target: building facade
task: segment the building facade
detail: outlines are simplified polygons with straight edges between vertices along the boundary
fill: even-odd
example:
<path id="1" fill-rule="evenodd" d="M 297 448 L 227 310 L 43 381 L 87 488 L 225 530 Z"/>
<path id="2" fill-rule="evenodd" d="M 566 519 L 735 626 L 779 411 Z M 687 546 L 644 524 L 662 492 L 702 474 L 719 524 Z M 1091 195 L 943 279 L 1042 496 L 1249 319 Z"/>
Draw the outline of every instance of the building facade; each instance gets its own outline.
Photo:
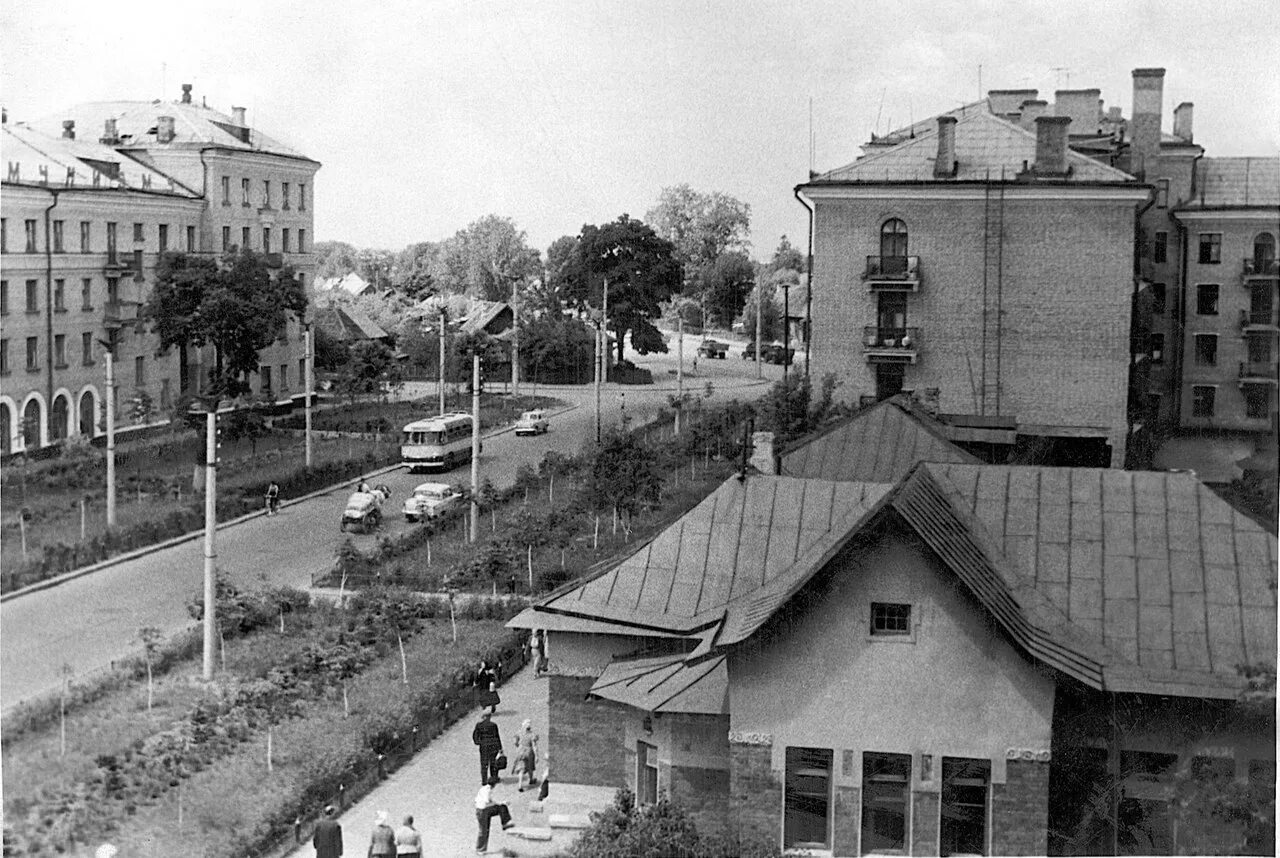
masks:
<path id="1" fill-rule="evenodd" d="M 103 344 L 115 342 L 117 425 L 160 418 L 178 397 L 199 390 L 207 361 L 197 348 L 157 354 L 155 339 L 138 320 L 138 308 L 147 300 L 159 254 L 170 251 L 216 254 L 243 247 L 266 254 L 269 266 L 288 264 L 309 284 L 316 265 L 312 250 L 314 176 L 320 165 L 247 125 L 243 108 L 233 108 L 230 116 L 192 101 L 189 84 L 178 102 L 88 102 L 30 124 L 5 124 L 6 170 L 3 195 L 6 371 L 0 404 L 5 453 L 38 447 L 72 436 L 102 433 Z M 262 352 L 260 370 L 251 381 L 255 394 L 278 402 L 302 395 L 304 346 L 300 320 L 290 320 L 282 338 Z M 28 293 L 36 295 L 36 310 L 27 308 Z"/>

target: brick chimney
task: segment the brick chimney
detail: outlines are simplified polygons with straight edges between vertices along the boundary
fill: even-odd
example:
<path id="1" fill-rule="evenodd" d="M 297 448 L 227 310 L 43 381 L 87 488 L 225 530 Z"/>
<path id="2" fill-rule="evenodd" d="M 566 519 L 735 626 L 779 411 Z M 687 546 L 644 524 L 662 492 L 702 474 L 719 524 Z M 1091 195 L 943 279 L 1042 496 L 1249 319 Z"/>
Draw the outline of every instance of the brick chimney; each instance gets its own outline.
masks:
<path id="1" fill-rule="evenodd" d="M 1020 109 L 1020 124 L 1024 129 L 1031 130 L 1035 129 L 1035 120 L 1040 116 L 1045 115 L 1048 109 L 1048 102 L 1044 100 L 1034 99 L 1029 99 L 1022 103 Z"/>
<path id="2" fill-rule="evenodd" d="M 761 431 L 752 434 L 752 454 L 747 463 L 756 468 L 760 473 L 768 475 L 777 475 L 778 471 L 775 453 L 775 438 L 772 432 Z"/>
<path id="3" fill-rule="evenodd" d="M 1071 123 L 1070 117 L 1062 116 L 1040 116 L 1035 120 L 1036 130 L 1036 149 L 1034 173 L 1041 176 L 1064 176 L 1067 172 L 1067 152 L 1068 130 Z"/>
<path id="4" fill-rule="evenodd" d="M 192 90 L 192 84 L 186 83 L 181 85 L 182 93 L 181 103 L 190 104 L 192 100 L 191 94 Z"/>
<path id="5" fill-rule="evenodd" d="M 1193 142 L 1192 122 L 1193 118 L 1193 102 L 1183 102 L 1176 107 L 1174 111 L 1173 134 L 1187 142 Z"/>
<path id="6" fill-rule="evenodd" d="M 159 116 L 157 120 L 157 142 L 166 144 L 172 142 L 175 136 L 175 118 L 171 116 Z"/>
<path id="7" fill-rule="evenodd" d="M 1055 102 L 1054 111 L 1056 115 L 1069 117 L 1072 121 L 1072 131 L 1077 134 L 1084 135 L 1096 133 L 1100 121 L 1102 101 L 1100 89 L 1083 89 L 1081 90 L 1059 90 L 1055 92 Z"/>
<path id="8" fill-rule="evenodd" d="M 64 120 L 62 123 L 63 132 L 62 133 L 62 138 L 75 140 L 75 120 Z"/>
<path id="9" fill-rule="evenodd" d="M 120 141 L 117 129 L 117 122 L 115 118 L 108 118 L 104 120 L 104 132 L 99 142 L 106 145 L 117 145 Z"/>
<path id="10" fill-rule="evenodd" d="M 242 127 L 246 127 L 246 108 L 234 106 L 230 109 L 232 110 L 232 120 L 233 124 Z"/>
<path id="11" fill-rule="evenodd" d="M 937 153 L 933 175 L 937 178 L 950 178 L 955 176 L 957 167 L 955 140 L 955 128 L 957 121 L 956 117 L 948 115 L 938 116 L 938 130 Z"/>
<path id="12" fill-rule="evenodd" d="M 1140 68 L 1132 70 L 1133 98 L 1130 141 L 1130 172 L 1136 175 L 1144 175 L 1150 163 L 1153 170 L 1158 162 L 1160 147 L 1164 68 Z"/>

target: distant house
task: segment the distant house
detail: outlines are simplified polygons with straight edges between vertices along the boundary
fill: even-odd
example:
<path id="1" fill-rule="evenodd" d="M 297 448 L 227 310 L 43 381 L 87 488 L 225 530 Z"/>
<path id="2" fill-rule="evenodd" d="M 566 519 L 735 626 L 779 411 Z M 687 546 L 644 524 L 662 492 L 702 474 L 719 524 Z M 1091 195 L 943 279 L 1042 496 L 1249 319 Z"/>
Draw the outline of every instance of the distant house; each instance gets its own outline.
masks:
<path id="1" fill-rule="evenodd" d="M 977 464 L 901 407 L 884 403 L 781 458 L 791 476 L 753 473 L 730 480 L 633 554 L 536 602 L 509 625 L 548 630 L 550 750 L 561 780 L 633 788 L 642 804 L 664 792 L 691 812 L 700 830 L 819 855 L 922 854 L 1168 853 L 1199 848 L 1206 831 L 1173 822 L 1175 770 L 1195 769 L 1274 800 L 1275 720 L 1245 713 L 1236 701 L 1245 685 L 1237 665 L 1274 661 L 1276 649 L 1276 540 L 1187 474 Z M 1265 827 L 1241 824 L 1233 833 L 1244 851 L 1273 846 Z"/>
<path id="2" fill-rule="evenodd" d="M 349 304 L 334 302 L 322 303 L 318 303 L 314 309 L 314 324 L 334 339 L 349 344 L 365 340 L 385 341 L 389 334 L 359 308 Z"/>
<path id="3" fill-rule="evenodd" d="M 492 336 L 503 334 L 514 326 L 514 311 L 510 304 L 503 302 L 495 302 L 479 300 L 473 300 L 468 307 L 467 314 L 460 320 L 461 330 L 464 334 L 476 334 L 482 332 Z"/>
<path id="4" fill-rule="evenodd" d="M 373 285 L 354 272 L 350 272 L 340 277 L 331 277 L 317 283 L 316 288 L 318 292 L 340 293 L 355 296 L 369 294 L 375 291 Z"/>

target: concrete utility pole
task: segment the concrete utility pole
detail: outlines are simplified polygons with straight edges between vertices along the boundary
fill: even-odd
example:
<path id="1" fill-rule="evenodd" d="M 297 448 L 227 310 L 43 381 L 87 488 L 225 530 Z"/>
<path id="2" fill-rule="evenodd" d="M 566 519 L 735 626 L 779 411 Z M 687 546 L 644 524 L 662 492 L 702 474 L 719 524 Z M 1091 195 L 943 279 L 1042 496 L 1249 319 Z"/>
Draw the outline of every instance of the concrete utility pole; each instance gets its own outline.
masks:
<path id="1" fill-rule="evenodd" d="M 513 396 L 518 396 L 520 391 L 519 346 L 520 320 L 519 309 L 518 280 L 512 280 L 512 296 L 511 303 L 513 314 L 512 362 L 511 377 L 511 391 Z"/>
<path id="2" fill-rule="evenodd" d="M 304 406 L 305 422 L 305 466 L 309 471 L 313 464 L 312 427 L 312 400 L 314 392 L 314 334 L 312 326 L 308 324 L 305 329 L 305 354 L 304 359 L 305 377 L 304 384 L 305 402 Z"/>
<path id="3" fill-rule="evenodd" d="M 762 321 L 761 317 L 762 301 L 762 284 L 756 283 L 756 313 L 754 347 L 755 351 L 756 377 L 758 380 L 762 378 L 762 362 L 760 359 L 760 349 L 762 333 Z"/>
<path id="4" fill-rule="evenodd" d="M 677 351 L 678 355 L 677 374 L 677 403 L 674 420 L 674 434 L 679 436 L 681 428 L 681 415 L 684 403 L 683 398 L 683 316 L 682 307 L 677 310 Z"/>
<path id="5" fill-rule="evenodd" d="M 216 624 L 215 562 L 216 558 L 216 476 L 217 454 L 217 401 L 207 404 L 206 419 L 206 469 L 205 492 L 204 583 L 203 648 L 203 662 L 202 679 L 210 682 L 214 677 L 215 655 L 217 641 Z"/>
<path id="6" fill-rule="evenodd" d="M 783 283 L 784 299 L 783 330 L 784 335 L 783 340 L 783 358 L 784 388 L 789 378 L 790 358 L 790 344 L 791 340 L 789 322 L 789 293 L 790 283 Z"/>
<path id="7" fill-rule="evenodd" d="M 106 499 L 107 527 L 112 528 L 117 525 L 116 502 L 115 456 L 115 401 L 114 358 L 111 344 L 105 352 L 106 366 L 105 415 L 106 437 Z"/>
<path id="8" fill-rule="evenodd" d="M 608 284 L 606 277 L 603 282 L 602 311 L 597 336 L 596 366 L 595 404 L 596 444 L 600 443 L 602 437 L 601 416 L 601 394 L 603 385 L 607 378 L 608 339 L 607 330 Z"/>
<path id="9" fill-rule="evenodd" d="M 439 317 L 438 337 L 439 341 L 439 367 L 437 388 L 439 403 L 439 411 L 442 416 L 445 412 L 445 330 L 446 316 L 442 308 Z"/>
<path id="10" fill-rule="evenodd" d="M 479 509 L 478 494 L 480 487 L 480 473 L 479 468 L 480 446 L 480 354 L 476 350 L 473 354 L 473 394 L 472 398 L 473 416 L 471 473 L 471 493 L 470 542 L 474 543 L 478 540 L 479 526 Z"/>

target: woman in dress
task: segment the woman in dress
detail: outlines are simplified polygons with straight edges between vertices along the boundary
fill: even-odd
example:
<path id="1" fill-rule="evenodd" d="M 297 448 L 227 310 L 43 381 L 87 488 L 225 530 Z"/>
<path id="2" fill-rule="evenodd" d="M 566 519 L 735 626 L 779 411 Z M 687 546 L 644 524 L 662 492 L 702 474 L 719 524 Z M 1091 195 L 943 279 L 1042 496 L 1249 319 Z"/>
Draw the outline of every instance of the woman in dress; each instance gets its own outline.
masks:
<path id="1" fill-rule="evenodd" d="M 536 784 L 536 774 L 538 735 L 532 731 L 531 720 L 525 719 L 522 723 L 515 740 L 515 761 L 513 765 L 519 776 L 519 791 L 523 791 L 527 785 L 532 786 Z"/>
<path id="2" fill-rule="evenodd" d="M 482 660 L 477 671 L 476 682 L 478 693 L 477 699 L 481 708 L 488 707 L 492 715 L 496 712 L 496 707 L 501 701 L 496 689 L 497 679 L 497 672 L 495 668 L 489 665 L 487 661 Z"/>

